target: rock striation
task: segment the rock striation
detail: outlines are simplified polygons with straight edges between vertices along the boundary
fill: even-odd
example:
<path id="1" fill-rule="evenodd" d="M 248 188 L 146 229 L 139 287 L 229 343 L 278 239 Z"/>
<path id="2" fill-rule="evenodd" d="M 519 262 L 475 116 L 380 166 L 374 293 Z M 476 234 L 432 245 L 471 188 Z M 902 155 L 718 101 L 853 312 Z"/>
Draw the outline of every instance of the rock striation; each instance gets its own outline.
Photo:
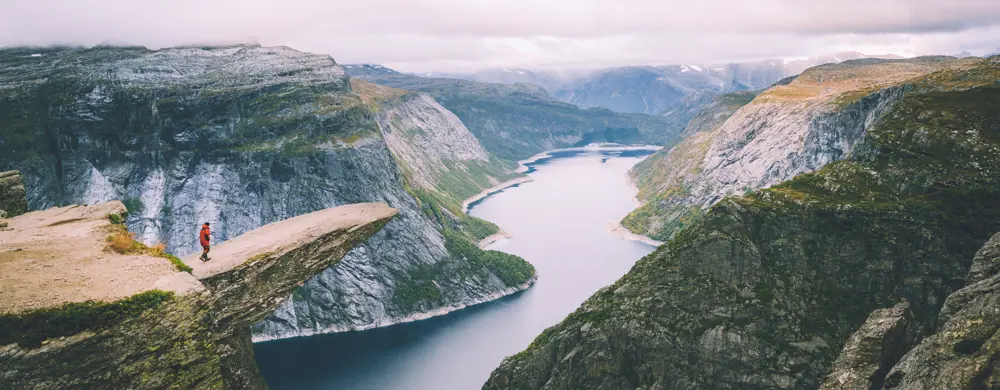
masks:
<path id="1" fill-rule="evenodd" d="M 266 339 L 381 326 L 478 302 L 506 291 L 523 289 L 530 276 L 517 281 L 497 277 L 511 269 L 484 264 L 485 252 L 456 252 L 470 237 L 490 235 L 495 226 L 464 220 L 447 226 L 439 216 L 446 202 L 429 202 L 424 199 L 470 196 L 513 174 L 502 161 L 476 153 L 467 155 L 406 149 L 385 134 L 404 132 L 433 134 L 427 141 L 470 148 L 475 138 L 435 101 L 416 95 L 388 95 L 371 100 L 362 87 L 355 91 L 347 74 L 330 56 L 307 54 L 283 47 L 238 46 L 155 49 L 118 47 L 30 49 L 0 49 L 0 121 L 6 124 L 0 138 L 0 168 L 21 170 L 31 210 L 71 204 L 95 204 L 120 199 L 128 209 L 127 227 L 146 245 L 165 244 L 168 252 L 182 256 L 197 251 L 197 227 L 212 221 L 214 243 L 222 242 L 269 223 L 319 210 L 352 203 L 383 202 L 399 210 L 399 215 L 374 237 L 346 255 L 343 262 L 311 279 L 256 329 L 257 338 Z M 432 157 L 453 164 L 447 170 L 433 171 L 434 163 L 421 160 Z M 504 262 L 518 270 L 531 269 L 522 259 Z M 381 115 L 406 126 L 393 130 L 391 120 L 380 121 Z M 448 239 L 445 230 L 457 232 Z"/>
<path id="2" fill-rule="evenodd" d="M 773 185 L 847 157 L 870 128 L 904 97 L 909 84 L 935 71 L 968 69 L 982 63 L 983 59 L 942 57 L 923 57 L 909 60 L 857 60 L 811 68 L 789 81 L 779 83 L 748 100 L 738 95 L 724 95 L 688 124 L 687 137 L 675 148 L 663 151 L 634 168 L 631 174 L 638 185 L 643 206 L 626 217 L 622 224 L 635 233 L 647 235 L 657 240 L 666 240 L 698 218 L 712 205 L 729 195 L 739 195 Z"/>

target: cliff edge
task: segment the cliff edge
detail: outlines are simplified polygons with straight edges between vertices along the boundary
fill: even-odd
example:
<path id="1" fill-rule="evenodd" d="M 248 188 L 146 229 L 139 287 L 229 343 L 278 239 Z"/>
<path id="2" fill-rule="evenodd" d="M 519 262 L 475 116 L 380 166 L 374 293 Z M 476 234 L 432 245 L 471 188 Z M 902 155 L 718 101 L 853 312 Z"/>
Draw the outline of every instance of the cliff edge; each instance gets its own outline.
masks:
<path id="1" fill-rule="evenodd" d="M 298 285 L 340 260 L 347 252 L 380 230 L 397 212 L 382 203 L 357 204 L 327 209 L 269 224 L 214 247 L 211 262 L 203 263 L 192 257 L 184 261 L 134 241 L 121 224 L 123 203 L 115 201 L 93 206 L 71 206 L 30 213 L 8 220 L 10 229 L 0 232 L 0 262 L 2 295 L 0 305 L 0 388 L 267 388 L 256 369 L 250 342 L 250 325 L 272 313 Z"/>

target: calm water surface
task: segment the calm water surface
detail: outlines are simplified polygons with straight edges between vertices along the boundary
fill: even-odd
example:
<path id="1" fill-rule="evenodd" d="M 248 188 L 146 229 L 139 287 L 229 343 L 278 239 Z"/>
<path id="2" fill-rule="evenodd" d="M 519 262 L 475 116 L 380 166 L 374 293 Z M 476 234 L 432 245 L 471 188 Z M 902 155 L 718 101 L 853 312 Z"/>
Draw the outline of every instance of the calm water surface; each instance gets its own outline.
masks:
<path id="1" fill-rule="evenodd" d="M 475 204 L 469 213 L 497 224 L 513 237 L 495 244 L 490 248 L 521 256 L 536 267 L 540 277 L 535 286 L 519 294 L 433 319 L 366 331 L 273 341 L 254 345 L 257 361 L 265 378 L 273 389 L 404 390 L 479 389 L 503 358 L 523 350 L 542 331 L 562 320 L 598 289 L 612 283 L 628 271 L 634 262 L 654 249 L 648 245 L 620 239 L 609 232 L 609 223 L 617 221 L 634 208 L 634 192 L 628 184 L 626 172 L 650 152 L 556 152 L 553 158 L 537 162 L 529 174 L 534 180 L 495 194 Z"/>

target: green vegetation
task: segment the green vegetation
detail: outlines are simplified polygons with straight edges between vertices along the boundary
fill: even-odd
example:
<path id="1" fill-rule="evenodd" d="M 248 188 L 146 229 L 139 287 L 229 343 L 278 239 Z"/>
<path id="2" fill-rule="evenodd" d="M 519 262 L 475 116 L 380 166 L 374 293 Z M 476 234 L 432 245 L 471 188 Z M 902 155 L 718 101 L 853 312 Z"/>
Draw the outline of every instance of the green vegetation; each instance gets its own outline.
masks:
<path id="1" fill-rule="evenodd" d="M 139 316 L 143 313 L 172 299 L 174 293 L 157 290 L 150 290 L 114 302 L 88 301 L 77 303 L 68 303 L 58 307 L 40 309 L 18 314 L 10 314 L 0 315 L 0 345 L 15 343 L 23 347 L 37 347 L 46 339 L 73 335 L 85 331 L 99 331 Z"/>
<path id="2" fill-rule="evenodd" d="M 394 290 L 393 300 L 396 305 L 410 311 L 417 311 L 421 304 L 440 304 L 443 297 L 439 288 L 434 279 L 444 276 L 451 265 L 444 261 L 433 264 L 421 264 L 411 268 L 403 273 L 396 273 L 394 279 L 397 283 Z"/>
<path id="3" fill-rule="evenodd" d="M 140 214 L 146 209 L 141 199 L 136 197 L 128 197 L 122 201 L 126 208 L 126 209 L 129 214 Z"/>
<path id="4" fill-rule="evenodd" d="M 127 216 L 126 212 L 121 214 L 109 214 L 108 217 L 109 221 L 114 225 L 124 225 L 124 223 L 127 217 Z"/>
<path id="5" fill-rule="evenodd" d="M 793 383 L 795 388 L 816 388 L 845 341 L 874 309 L 888 307 L 906 298 L 914 311 L 914 326 L 932 330 L 945 297 L 963 285 L 974 254 L 990 236 L 1000 230 L 1000 110 L 1000 88 L 993 77 L 988 84 L 966 90 L 915 89 L 879 120 L 849 158 L 773 187 L 739 197 L 727 197 L 653 253 L 639 261 L 625 277 L 594 295 L 560 324 L 539 336 L 529 349 L 505 361 L 483 389 L 515 389 L 547 386 L 561 388 L 595 388 L 604 383 L 628 383 L 633 387 L 654 387 L 663 383 L 684 383 L 696 388 L 774 388 L 776 382 Z M 701 352 L 706 342 L 721 348 L 707 355 Z"/>
<path id="6" fill-rule="evenodd" d="M 466 238 L 477 242 L 499 231 L 499 227 L 492 223 L 463 213 L 458 205 L 436 193 L 411 188 L 410 191 L 419 201 L 422 211 L 445 229 L 455 230 L 462 233 Z"/>
<path id="7" fill-rule="evenodd" d="M 441 277 L 458 275 L 461 279 L 489 277 L 487 272 L 496 275 L 507 287 L 516 287 L 528 281 L 535 276 L 535 270 L 533 266 L 519 257 L 498 251 L 483 250 L 461 233 L 446 228 L 443 232 L 447 248 L 451 258 L 434 264 L 422 264 L 395 275 L 394 303 L 411 311 L 419 309 L 421 304 L 432 303 L 441 303 L 443 297 L 440 289 L 434 280 Z"/>
<path id="8" fill-rule="evenodd" d="M 480 249 L 475 243 L 471 242 L 463 236 L 445 229 L 444 234 L 446 241 L 446 249 L 454 256 L 463 258 L 470 263 L 473 269 L 485 268 L 498 277 L 509 287 L 517 286 L 526 282 L 535 275 L 535 270 L 532 265 L 519 257 L 498 251 Z"/>

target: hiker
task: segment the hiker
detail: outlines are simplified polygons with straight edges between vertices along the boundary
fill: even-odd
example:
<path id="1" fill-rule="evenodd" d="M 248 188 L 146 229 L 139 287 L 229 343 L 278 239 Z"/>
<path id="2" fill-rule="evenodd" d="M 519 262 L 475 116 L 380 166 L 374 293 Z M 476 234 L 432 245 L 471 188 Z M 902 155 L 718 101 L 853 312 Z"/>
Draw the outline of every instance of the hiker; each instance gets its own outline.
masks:
<path id="1" fill-rule="evenodd" d="M 201 229 L 199 236 L 200 242 L 203 248 L 203 252 L 200 258 L 203 262 L 211 260 L 208 256 L 210 249 L 210 222 L 205 222 Z"/>

